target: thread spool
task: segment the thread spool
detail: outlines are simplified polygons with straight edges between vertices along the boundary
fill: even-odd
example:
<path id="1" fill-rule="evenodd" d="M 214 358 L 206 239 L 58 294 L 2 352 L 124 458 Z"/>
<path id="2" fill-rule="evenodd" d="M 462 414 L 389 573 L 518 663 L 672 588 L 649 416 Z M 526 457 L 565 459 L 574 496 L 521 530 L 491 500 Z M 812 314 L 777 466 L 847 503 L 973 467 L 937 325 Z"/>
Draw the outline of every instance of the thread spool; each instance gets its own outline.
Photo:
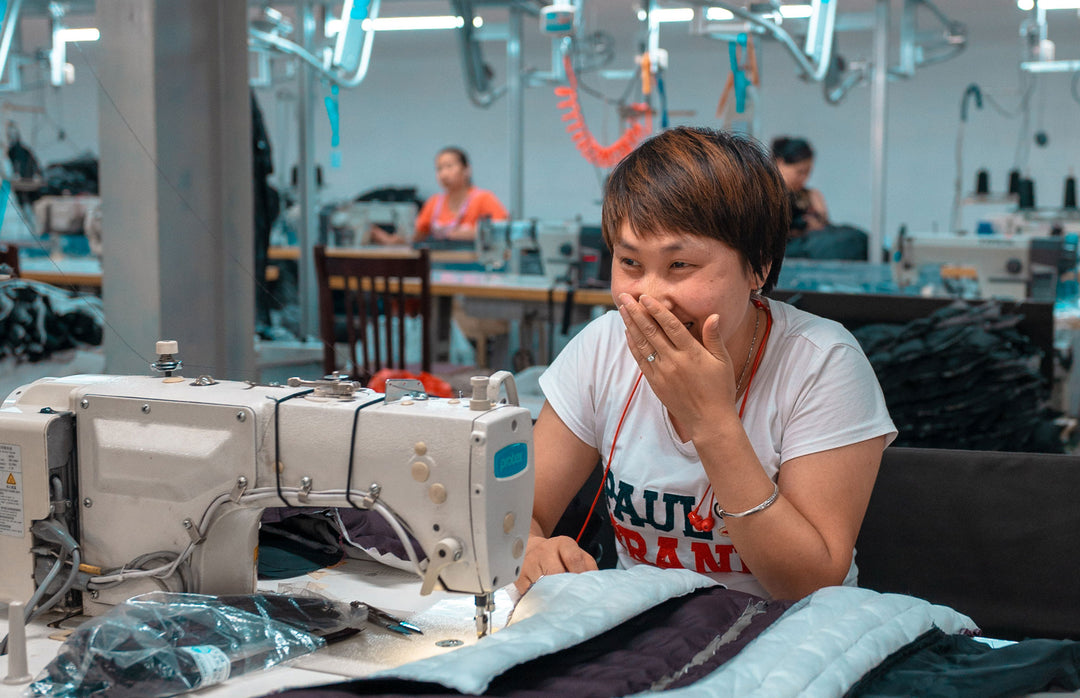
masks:
<path id="1" fill-rule="evenodd" d="M 1019 195 L 1019 209 L 1024 210 L 1030 210 L 1035 208 L 1035 191 L 1033 179 L 1028 178 L 1024 178 L 1020 180 Z"/>
<path id="2" fill-rule="evenodd" d="M 980 169 L 977 173 L 976 189 L 975 192 L 978 195 L 986 195 L 990 193 L 989 182 L 989 172 L 985 169 Z"/>
<path id="3" fill-rule="evenodd" d="M 1071 173 L 1065 180 L 1063 207 L 1067 209 L 1077 209 L 1076 196 L 1076 179 Z"/>
<path id="4" fill-rule="evenodd" d="M 1019 170 L 1014 169 L 1009 172 L 1009 184 L 1008 193 L 1014 195 L 1019 195 L 1020 191 L 1021 175 Z"/>

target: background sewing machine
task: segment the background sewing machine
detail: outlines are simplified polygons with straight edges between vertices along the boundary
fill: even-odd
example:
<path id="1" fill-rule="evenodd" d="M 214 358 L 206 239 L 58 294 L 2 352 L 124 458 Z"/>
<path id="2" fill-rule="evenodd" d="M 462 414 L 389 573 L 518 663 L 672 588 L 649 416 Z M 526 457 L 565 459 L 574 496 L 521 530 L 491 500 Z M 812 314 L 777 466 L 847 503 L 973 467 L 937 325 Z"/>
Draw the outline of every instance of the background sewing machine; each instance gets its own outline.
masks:
<path id="1" fill-rule="evenodd" d="M 478 261 L 491 271 L 504 271 L 515 274 L 534 274 L 543 275 L 553 284 L 559 283 L 574 284 L 579 281 L 582 258 L 582 224 L 575 220 L 525 220 L 494 222 L 489 220 L 481 222 L 477 229 L 476 248 Z"/>
<path id="2" fill-rule="evenodd" d="M 14 391 L 0 411 L 0 602 L 24 601 L 29 616 L 71 599 L 92 615 L 135 595 L 160 588 L 209 594 L 248 593 L 255 591 L 259 517 L 264 507 L 359 507 L 382 515 L 402 540 L 425 593 L 437 587 L 477 595 L 477 631 L 486 632 L 493 590 L 512 582 L 519 573 L 530 525 L 533 487 L 531 419 L 527 409 L 495 401 L 501 388 L 516 403 L 516 391 L 509 373 L 475 379 L 472 400 L 429 399 L 411 385 L 383 396 L 344 381 L 290 381 L 290 388 L 177 377 L 171 347 L 164 346 L 156 366 L 165 376 L 80 376 L 41 380 Z"/>
<path id="3" fill-rule="evenodd" d="M 1052 301 L 1056 298 L 1058 281 L 1066 274 L 1075 274 L 1077 263 L 1076 240 L 1074 236 L 1029 234 L 1023 235 L 965 235 L 950 233 L 901 233 L 897 243 L 893 272 L 900 288 L 930 284 L 945 286 L 946 290 L 967 297 Z M 962 287 L 966 292 L 956 292 Z"/>
<path id="4" fill-rule="evenodd" d="M 372 244 L 372 226 L 378 226 L 388 233 L 395 233 L 403 238 L 406 243 L 411 243 L 415 233 L 415 220 L 418 210 L 415 204 L 410 202 L 364 201 L 350 201 L 323 212 L 321 223 L 324 242 L 328 245 L 342 247 L 356 247 Z"/>

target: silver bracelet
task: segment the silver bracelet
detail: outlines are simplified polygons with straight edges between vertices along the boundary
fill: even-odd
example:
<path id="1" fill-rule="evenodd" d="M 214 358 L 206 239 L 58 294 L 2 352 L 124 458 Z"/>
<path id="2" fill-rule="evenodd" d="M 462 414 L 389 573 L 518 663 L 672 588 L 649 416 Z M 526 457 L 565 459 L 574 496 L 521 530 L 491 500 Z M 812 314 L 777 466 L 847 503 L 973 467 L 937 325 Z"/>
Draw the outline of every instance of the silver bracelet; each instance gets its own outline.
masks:
<path id="1" fill-rule="evenodd" d="M 761 503 L 743 512 L 727 512 L 720 507 L 718 502 L 714 502 L 713 506 L 713 510 L 717 518 L 739 518 L 748 516 L 766 509 L 772 505 L 777 500 L 779 493 L 778 483 L 774 483 L 774 491 L 768 498 Z"/>

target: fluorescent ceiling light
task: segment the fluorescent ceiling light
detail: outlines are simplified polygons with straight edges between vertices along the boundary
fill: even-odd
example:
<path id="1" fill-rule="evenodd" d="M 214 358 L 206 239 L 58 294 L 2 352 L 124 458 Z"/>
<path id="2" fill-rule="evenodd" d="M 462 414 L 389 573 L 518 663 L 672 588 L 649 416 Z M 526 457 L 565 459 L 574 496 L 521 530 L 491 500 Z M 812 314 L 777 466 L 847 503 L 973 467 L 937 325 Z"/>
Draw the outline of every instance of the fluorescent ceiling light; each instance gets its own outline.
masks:
<path id="1" fill-rule="evenodd" d="M 374 20 L 374 31 L 380 31 L 456 29 L 461 28 L 464 24 L 463 18 L 459 16 L 418 16 L 414 17 L 379 17 Z M 337 35 L 341 28 L 341 20 L 337 18 L 332 18 L 327 20 L 325 27 L 325 36 L 329 38 Z M 477 15 L 472 22 L 474 27 L 479 28 L 483 26 L 483 19 Z M 361 26 L 363 30 L 367 30 L 370 25 L 371 19 L 364 19 Z"/>
<path id="2" fill-rule="evenodd" d="M 694 16 L 694 8 L 660 8 L 652 11 L 649 15 L 653 22 L 661 23 L 674 22 L 690 22 Z M 781 16 L 788 19 L 807 18 L 812 15 L 812 6 L 807 4 L 792 4 L 790 5 L 781 5 L 780 10 Z M 715 7 L 708 7 L 705 11 L 705 18 L 710 21 L 725 21 L 735 19 L 733 13 L 726 9 Z M 639 11 L 639 19 L 644 20 L 646 16 L 645 11 Z"/>
<path id="3" fill-rule="evenodd" d="M 374 30 L 379 31 L 424 30 L 449 29 L 461 28 L 465 23 L 461 16 L 443 16 L 393 17 L 379 17 L 374 20 Z M 372 20 L 364 20 L 362 24 L 363 29 L 367 30 Z"/>
<path id="4" fill-rule="evenodd" d="M 1068 9 L 1080 9 L 1080 0 L 1038 0 L 1038 7 L 1045 10 Z M 1035 8 L 1035 0 L 1017 0 L 1017 6 L 1020 10 L 1027 11 L 1031 10 Z"/>
<path id="5" fill-rule="evenodd" d="M 722 8 L 710 7 L 706 11 L 706 19 L 712 21 L 725 21 L 734 19 L 734 15 L 728 10 Z"/>
<path id="6" fill-rule="evenodd" d="M 780 10 L 781 16 L 787 19 L 810 18 L 813 13 L 813 9 L 811 5 L 801 4 L 794 4 L 790 5 L 781 5 Z"/>
<path id="7" fill-rule="evenodd" d="M 57 39 L 66 43 L 89 41 L 98 41 L 100 38 L 100 33 L 98 29 L 93 27 L 85 28 L 67 28 L 56 30 Z"/>
<path id="8" fill-rule="evenodd" d="M 650 20 L 657 23 L 678 22 L 688 22 L 692 20 L 694 15 L 694 8 L 659 8 L 648 13 Z"/>

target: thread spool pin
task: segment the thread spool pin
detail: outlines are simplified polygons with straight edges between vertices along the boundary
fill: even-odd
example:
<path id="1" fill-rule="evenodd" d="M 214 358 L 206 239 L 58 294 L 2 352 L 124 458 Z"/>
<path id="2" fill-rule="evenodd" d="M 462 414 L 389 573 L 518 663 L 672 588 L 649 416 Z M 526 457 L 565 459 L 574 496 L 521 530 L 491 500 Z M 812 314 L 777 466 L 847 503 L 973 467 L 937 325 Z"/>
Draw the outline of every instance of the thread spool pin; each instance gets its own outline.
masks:
<path id="1" fill-rule="evenodd" d="M 1021 173 L 1015 169 L 1010 171 L 1009 176 L 1009 185 L 1008 194 L 1019 195 L 1020 191 Z"/>
<path id="2" fill-rule="evenodd" d="M 3 681 L 4 684 L 12 685 L 28 683 L 32 678 L 27 669 L 27 653 L 25 629 L 24 606 L 23 602 L 13 601 L 8 608 L 8 672 Z"/>
<path id="3" fill-rule="evenodd" d="M 1028 178 L 1023 178 L 1020 183 L 1019 196 L 1019 209 L 1024 210 L 1030 210 L 1036 208 L 1034 183 L 1032 179 Z"/>

